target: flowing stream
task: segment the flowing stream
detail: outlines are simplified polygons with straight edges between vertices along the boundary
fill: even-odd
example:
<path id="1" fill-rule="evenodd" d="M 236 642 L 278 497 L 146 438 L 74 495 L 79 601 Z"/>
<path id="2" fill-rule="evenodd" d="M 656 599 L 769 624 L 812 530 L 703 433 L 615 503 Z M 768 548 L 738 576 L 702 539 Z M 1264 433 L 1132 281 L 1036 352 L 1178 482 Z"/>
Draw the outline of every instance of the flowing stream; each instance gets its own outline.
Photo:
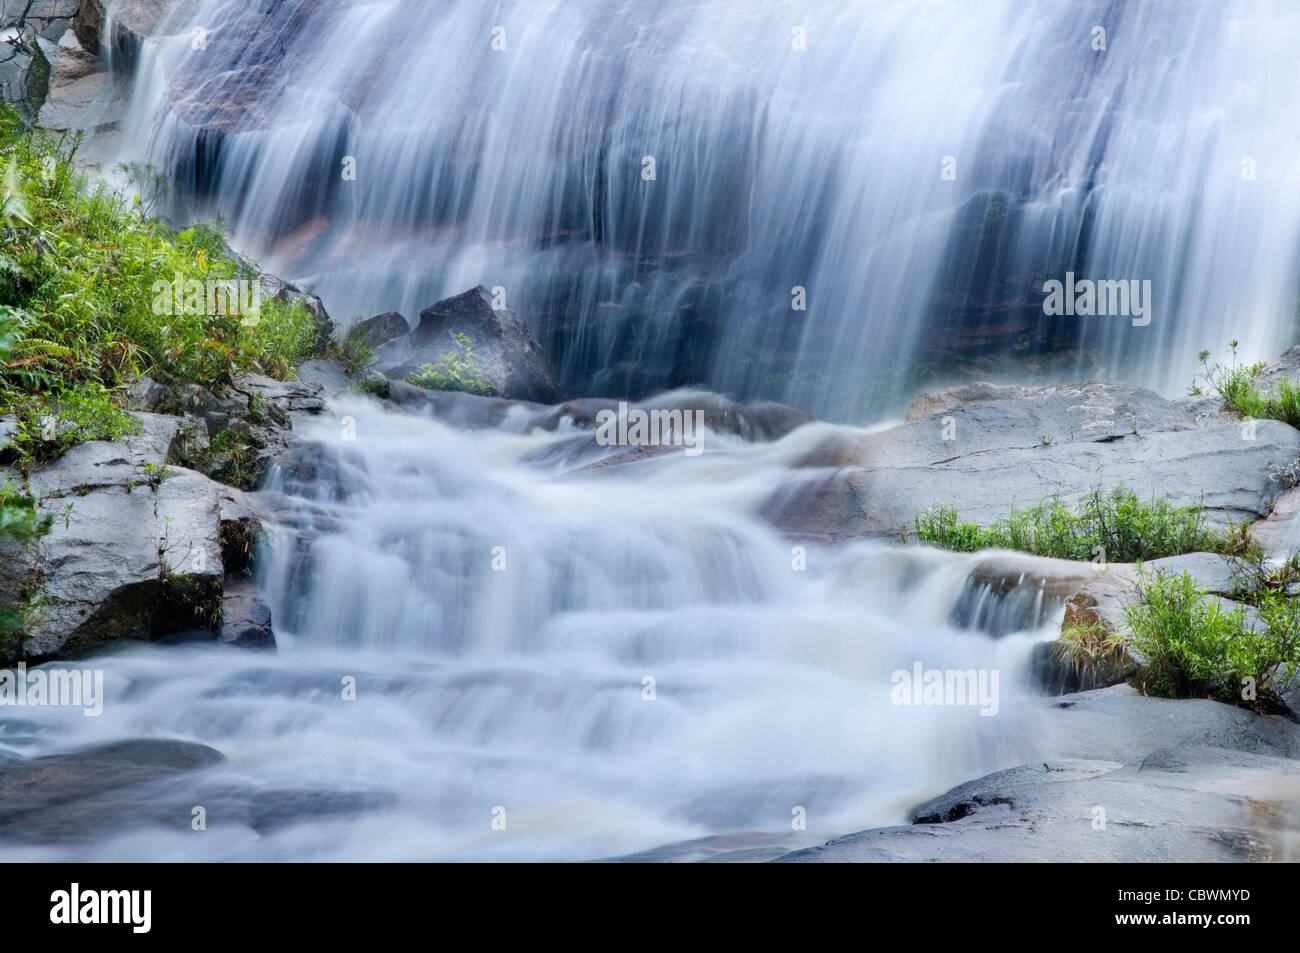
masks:
<path id="1" fill-rule="evenodd" d="M 974 558 L 876 542 L 806 550 L 803 570 L 791 543 L 749 514 L 759 499 L 792 476 L 788 464 L 825 437 L 830 425 L 809 425 L 772 444 L 705 432 L 705 453 L 691 458 L 680 451 L 625 469 L 575 470 L 574 445 L 594 459 L 607 452 L 571 429 L 525 432 L 518 420 L 489 431 L 454 430 L 430 418 L 382 413 L 370 400 L 343 398 L 302 435 L 322 448 L 308 482 L 298 470 L 280 471 L 258 497 L 271 537 L 258 573 L 274 611 L 279 649 L 274 656 L 192 646 L 138 647 L 93 660 L 106 674 L 110 703 L 98 719 L 64 709 L 38 709 L 0 740 L 0 749 L 27 756 L 138 736 L 198 740 L 221 750 L 228 761 L 202 773 L 130 790 L 127 816 L 97 830 L 79 807 L 77 844 L 59 856 L 155 859 L 591 859 L 639 854 L 658 859 L 696 859 L 749 849 L 765 856 L 871 825 L 903 821 L 914 802 L 965 779 L 1020 762 L 1042 746 L 1025 671 L 1033 642 L 1047 638 L 1060 606 L 990 596 L 970 628 L 950 622 L 975 594 L 967 578 Z M 919 662 L 927 668 L 998 670 L 997 717 L 984 717 L 978 706 L 912 707 L 892 704 L 890 676 Z M 8 843 L 0 857 L 50 857 L 51 846 Z M 209 830 L 194 833 L 180 804 L 206 807 Z M 492 829 L 496 808 L 504 808 L 505 831 Z M 342 698 L 348 677 L 355 679 L 356 700 Z M 793 829 L 799 807 L 807 830 Z"/>
<path id="2" fill-rule="evenodd" d="M 169 210 L 177 219 L 221 213 L 238 248 L 318 292 L 342 322 L 392 309 L 407 316 L 476 284 L 504 287 L 554 361 L 566 395 L 632 396 L 684 385 L 784 400 L 846 426 L 882 420 L 924 380 L 954 367 L 1074 376 L 1116 372 L 1168 393 L 1187 386 L 1199 351 L 1240 337 L 1245 360 L 1272 356 L 1293 327 L 1300 232 L 1300 169 L 1291 128 L 1300 108 L 1300 7 L 1270 0 L 971 0 L 538 0 L 522 3 L 469 0 L 192 0 L 139 48 L 114 50 L 113 64 L 136 75 L 120 158 L 151 163 L 180 179 Z M 301 434 L 321 450 L 316 467 L 276 471 L 258 497 L 269 536 L 257 572 L 274 614 L 279 651 L 260 655 L 193 645 L 133 647 L 99 658 L 113 702 L 98 719 L 46 708 L 5 724 L 0 755 L 36 756 L 140 736 L 203 741 L 226 755 L 220 766 L 106 796 L 71 820 L 77 837 L 61 837 L 57 808 L 29 838 L 0 844 L 3 859 L 757 859 L 869 826 L 903 822 L 921 797 L 1043 753 L 1028 664 L 1062 610 L 1018 588 L 998 598 L 972 587 L 974 558 L 873 541 L 797 549 L 755 515 L 761 500 L 799 475 L 794 464 L 839 425 L 814 423 L 769 443 L 708 432 L 705 452 L 587 471 L 603 454 L 573 428 L 533 429 L 521 418 L 473 431 L 344 396 Z M 1155 295 L 1150 326 L 1120 318 L 1046 319 L 1041 284 L 1070 270 L 1094 278 L 1151 279 Z M 894 705 L 891 674 L 925 668 L 998 672 L 997 718 L 973 706 Z M 209 829 L 194 832 L 176 805 L 205 806 Z"/>

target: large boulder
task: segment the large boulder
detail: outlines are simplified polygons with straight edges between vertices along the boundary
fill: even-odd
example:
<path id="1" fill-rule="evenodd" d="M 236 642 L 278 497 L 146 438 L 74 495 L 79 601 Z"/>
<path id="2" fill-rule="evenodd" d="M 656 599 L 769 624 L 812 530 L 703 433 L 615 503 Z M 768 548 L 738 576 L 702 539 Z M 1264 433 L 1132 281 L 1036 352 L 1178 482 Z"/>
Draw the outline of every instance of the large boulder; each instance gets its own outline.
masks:
<path id="1" fill-rule="evenodd" d="M 165 33 L 169 12 L 183 10 L 186 5 L 175 0 L 58 0 L 75 12 L 73 26 L 76 37 L 86 51 L 98 54 L 103 47 L 131 55 L 135 53 L 144 39 Z M 111 24 L 112 35 L 105 35 Z"/>
<path id="2" fill-rule="evenodd" d="M 1300 432 L 1282 422 L 1198 419 L 1189 408 L 1132 385 L 1113 381 L 1088 381 L 1040 388 L 994 388 L 989 385 L 919 398 L 905 423 L 880 432 L 835 430 L 798 463 L 793 481 L 768 499 L 762 511 L 775 525 L 793 535 L 830 539 L 860 536 L 893 536 L 912 530 L 915 514 L 934 504 L 954 504 L 964 518 L 986 525 L 1055 493 L 1070 502 L 1093 489 L 1108 490 L 1122 484 L 1146 497 L 1167 496 L 1180 505 L 1205 505 L 1211 525 L 1245 524 L 1265 516 L 1287 487 L 1287 475 L 1300 453 Z"/>
<path id="3" fill-rule="evenodd" d="M 240 378 L 228 396 L 219 399 L 195 387 L 175 395 L 148 381 L 137 387 L 133 399 L 156 406 L 182 401 L 190 417 L 135 411 L 136 433 L 115 442 L 95 441 L 80 444 L 28 476 L 27 488 L 53 520 L 49 532 L 32 542 L 6 541 L 0 554 L 0 602 L 27 605 L 21 641 L 0 649 L 5 657 L 73 656 L 113 640 L 154 640 L 180 632 L 203 630 L 228 643 L 264 647 L 274 644 L 267 607 L 242 578 L 261 524 L 242 492 L 177 463 L 196 454 L 194 440 L 206 445 L 209 430 L 202 415 L 222 415 L 223 433 L 237 432 L 258 443 L 258 460 L 287 452 L 296 442 L 288 428 L 293 415 L 318 412 L 322 404 L 314 386 L 248 375 Z M 224 417 L 225 410 L 236 411 L 240 417 Z"/>
<path id="4" fill-rule="evenodd" d="M 0 100 L 13 104 L 23 121 L 33 122 L 44 104 L 50 81 L 50 64 L 47 55 L 35 40 L 30 26 L 25 32 L 25 40 L 15 45 L 0 44 Z"/>
<path id="5" fill-rule="evenodd" d="M 518 313 L 512 308 L 493 309 L 490 292 L 481 285 L 471 290 L 438 302 L 421 313 L 419 323 L 413 331 L 382 346 L 376 354 L 378 368 L 389 377 L 403 379 L 416 372 L 425 364 L 438 364 L 444 354 L 458 350 L 456 334 L 468 336 L 479 367 L 491 382 L 495 396 L 508 399 L 553 404 L 561 398 L 551 366 Z"/>
<path id="6" fill-rule="evenodd" d="M 79 130 L 94 132 L 116 128 L 125 115 L 129 96 L 128 81 L 120 74 L 101 70 L 101 60 L 82 50 L 72 39 L 72 34 L 67 34 L 54 49 L 48 93 L 40 110 L 39 124 L 44 128 L 56 131 Z"/>
<path id="7" fill-rule="evenodd" d="M 81 444 L 30 476 L 30 490 L 54 519 L 49 532 L 0 565 L 0 575 L 15 577 L 38 596 L 27 620 L 20 653 L 31 658 L 79 651 L 96 644 L 121 639 L 148 639 L 180 629 L 210 626 L 219 618 L 223 570 L 220 535 L 220 507 L 225 488 L 196 472 L 165 466 L 171 444 L 180 430 L 177 419 L 139 414 L 142 432 L 119 443 L 97 441 Z"/>
<path id="8" fill-rule="evenodd" d="M 275 647 L 271 611 L 252 580 L 246 578 L 227 581 L 223 595 L 223 611 L 219 639 L 223 643 L 245 648 L 266 649 Z"/>

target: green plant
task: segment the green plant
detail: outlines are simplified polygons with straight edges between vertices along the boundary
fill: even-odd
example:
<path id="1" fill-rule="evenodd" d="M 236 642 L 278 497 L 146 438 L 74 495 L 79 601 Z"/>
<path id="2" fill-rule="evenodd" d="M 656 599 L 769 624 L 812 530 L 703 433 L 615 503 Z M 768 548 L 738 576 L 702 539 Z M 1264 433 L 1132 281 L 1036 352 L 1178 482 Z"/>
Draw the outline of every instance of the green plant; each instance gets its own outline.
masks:
<path id="1" fill-rule="evenodd" d="M 361 392 L 370 394 L 384 400 L 388 400 L 391 395 L 391 379 L 381 376 L 365 378 L 357 387 Z"/>
<path id="2" fill-rule="evenodd" d="M 52 516 L 41 512 L 37 501 L 28 492 L 7 480 L 0 489 L 0 560 L 17 560 L 16 549 L 48 532 L 52 524 Z M 21 606 L 0 602 L 0 656 L 8 655 L 16 651 L 24 626 L 24 614 Z M 18 594 L 12 593 L 10 599 Z"/>
<path id="3" fill-rule="evenodd" d="M 458 391 L 481 396 L 490 396 L 495 392 L 492 383 L 479 367 L 469 337 L 463 333 L 458 333 L 454 336 L 458 346 L 455 350 L 442 354 L 438 364 L 425 364 L 407 379 L 410 383 L 429 389 L 451 391 Z"/>
<path id="4" fill-rule="evenodd" d="M 350 377 L 359 377 L 368 372 L 375 363 L 375 351 L 368 338 L 366 329 L 355 322 L 334 346 L 335 355 L 342 365 L 345 373 Z"/>
<path id="5" fill-rule="evenodd" d="M 1300 603 L 1295 599 L 1271 594 L 1259 605 L 1260 624 L 1251 626 L 1242 607 L 1229 611 L 1218 601 L 1208 597 L 1189 574 L 1159 574 L 1138 584 L 1137 599 L 1124 609 L 1134 647 L 1147 661 L 1135 682 L 1144 693 L 1164 697 L 1206 697 L 1262 711 L 1283 709 L 1279 696 L 1292 685 L 1300 662 Z"/>
<path id="6" fill-rule="evenodd" d="M 170 467 L 163 464 L 154 464 L 146 462 L 139 465 L 145 476 L 145 484 L 155 491 L 165 480 L 175 475 L 175 471 Z"/>
<path id="7" fill-rule="evenodd" d="M 209 457 L 215 467 L 211 475 L 215 478 L 242 489 L 256 489 L 261 480 L 262 470 L 258 465 L 257 446 L 249 436 L 235 429 L 226 429 L 215 435 L 210 442 Z"/>
<path id="8" fill-rule="evenodd" d="M 1093 489 L 1071 508 L 1058 497 L 1051 497 L 1025 509 L 1013 509 L 1008 516 L 987 527 L 961 520 L 955 507 L 948 505 L 929 507 L 914 518 L 917 540 L 957 551 L 971 552 L 987 548 L 1004 548 L 1063 559 L 1133 562 L 1198 551 L 1231 552 L 1234 536 L 1209 529 L 1201 506 L 1179 507 L 1164 499 L 1141 500 L 1135 493 L 1121 486 L 1109 492 Z"/>
<path id="9" fill-rule="evenodd" d="M 1280 420 L 1300 429 L 1300 387 L 1285 379 L 1279 380 L 1273 392 L 1264 393 L 1255 385 L 1264 364 L 1238 365 L 1236 358 L 1238 343 L 1235 339 L 1229 344 L 1232 351 L 1232 363 L 1227 366 L 1209 363 L 1210 351 L 1201 351 L 1199 357 L 1203 369 L 1200 379 L 1223 400 L 1223 407 L 1244 418 Z M 1195 380 L 1190 393 L 1197 395 L 1203 392 L 1201 387 Z"/>
<path id="10" fill-rule="evenodd" d="M 12 395 L 8 408 L 18 417 L 17 429 L 10 441 L 20 454 L 20 464 L 27 466 L 34 462 L 56 458 L 76 444 L 91 440 L 116 440 L 135 432 L 137 423 L 118 406 L 116 393 L 93 381 L 85 381 L 71 387 L 57 389 L 41 395 Z"/>
<path id="11" fill-rule="evenodd" d="M 1100 622 L 1064 625 L 1054 647 L 1054 653 L 1056 657 L 1071 664 L 1077 674 L 1087 667 L 1097 668 L 1103 665 L 1121 664 L 1126 656 L 1126 644 L 1123 638 L 1117 635 L 1107 626 Z"/>
<path id="12" fill-rule="evenodd" d="M 1064 666 L 1071 676 L 1060 683 L 1066 691 L 1089 690 L 1125 681 L 1134 674 L 1136 667 L 1128 652 L 1125 639 L 1104 622 L 1098 620 L 1090 622 L 1074 622 L 1063 625 L 1059 637 L 1049 647 L 1050 658 L 1060 666 Z"/>
<path id="13" fill-rule="evenodd" d="M 250 264 L 230 255 L 217 228 L 202 225 L 176 230 L 147 216 L 167 183 L 149 169 L 127 170 L 142 188 L 126 196 L 101 185 L 92 188 L 73 165 L 80 139 L 25 129 L 12 109 L 0 109 L 0 306 L 8 342 L 0 367 L 0 412 L 31 420 L 68 417 L 67 405 L 80 406 L 98 422 L 65 430 L 73 442 L 121 429 L 107 403 L 121 408 L 123 391 L 142 373 L 172 387 L 193 383 L 220 394 L 240 371 L 255 371 L 279 378 L 292 377 L 296 364 L 312 350 L 319 329 L 303 303 L 292 299 L 267 301 L 251 310 L 247 299 L 212 309 L 207 294 L 174 293 L 178 280 L 187 289 L 220 287 L 229 282 L 257 282 L 258 274 Z M 36 428 L 28 427 L 26 448 L 36 447 Z"/>

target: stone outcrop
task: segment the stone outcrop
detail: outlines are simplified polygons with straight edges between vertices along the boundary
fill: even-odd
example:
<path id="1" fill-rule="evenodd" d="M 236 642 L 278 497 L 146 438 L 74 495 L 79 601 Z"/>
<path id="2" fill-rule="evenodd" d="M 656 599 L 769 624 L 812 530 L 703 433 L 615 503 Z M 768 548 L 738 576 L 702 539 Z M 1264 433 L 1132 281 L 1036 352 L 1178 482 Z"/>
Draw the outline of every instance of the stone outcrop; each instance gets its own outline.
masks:
<path id="1" fill-rule="evenodd" d="M 1030 505 L 1056 493 L 1068 502 L 1096 489 L 1108 490 L 1122 484 L 1144 497 L 1168 496 L 1179 505 L 1205 505 L 1211 525 L 1243 524 L 1266 516 L 1285 490 L 1300 450 L 1300 432 L 1284 423 L 1267 419 L 1248 426 L 1237 420 L 1199 417 L 1186 405 L 1119 381 L 1089 381 L 1038 388 L 1002 388 L 974 385 L 918 398 L 905 424 L 878 432 L 839 431 L 800 461 L 804 472 L 766 502 L 762 513 L 790 535 L 829 540 L 865 536 L 894 536 L 912 529 L 915 515 L 931 505 L 954 504 L 963 518 L 986 525 L 1006 516 L 1013 507 Z"/>
<path id="2" fill-rule="evenodd" d="M 255 488 L 272 461 L 298 445 L 291 428 L 295 415 L 318 413 L 324 405 L 318 386 L 245 374 L 220 397 L 193 385 L 175 390 L 143 377 L 132 388 L 131 405 L 137 432 L 118 441 L 83 442 L 27 476 L 27 488 L 53 520 L 49 532 L 30 543 L 6 542 L 0 560 L 0 593 L 8 603 L 26 605 L 23 639 L 4 654 L 29 658 L 76 655 L 106 643 L 127 639 L 150 640 L 198 629 L 229 644 L 265 648 L 274 645 L 269 610 L 246 575 L 261 523 L 239 487 Z M 22 483 L 17 472 L 4 475 Z"/>
<path id="3" fill-rule="evenodd" d="M 377 366 L 387 377 L 405 379 L 426 364 L 439 364 L 444 354 L 458 350 L 457 334 L 468 338 L 479 368 L 492 384 L 494 397 L 542 403 L 553 403 L 561 399 L 552 368 L 518 313 L 512 308 L 493 308 L 490 291 L 480 286 L 462 294 L 443 299 L 421 313 L 419 322 L 414 330 L 383 345 L 377 352 Z"/>

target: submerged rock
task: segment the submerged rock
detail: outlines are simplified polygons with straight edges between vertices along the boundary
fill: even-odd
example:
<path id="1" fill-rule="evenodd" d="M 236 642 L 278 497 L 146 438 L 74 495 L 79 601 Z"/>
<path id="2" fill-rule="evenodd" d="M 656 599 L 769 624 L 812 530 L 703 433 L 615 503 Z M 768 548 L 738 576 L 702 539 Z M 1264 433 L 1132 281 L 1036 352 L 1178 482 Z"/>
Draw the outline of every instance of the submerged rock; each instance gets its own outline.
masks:
<path id="1" fill-rule="evenodd" d="M 1247 861 L 1300 859 L 1300 838 L 1284 822 L 1300 810 L 1300 724 L 1207 700 L 1172 700 L 1141 697 L 1127 685 L 1043 702 L 1046 713 L 1042 744 L 1044 760 L 1001 771 L 961 785 L 911 810 L 911 824 L 863 831 L 781 857 L 782 862 L 1004 862 Z"/>
<path id="2" fill-rule="evenodd" d="M 213 766 L 224 760 L 224 755 L 209 746 L 185 741 L 141 739 L 113 743 L 66 754 L 55 755 L 0 766 L 0 828 L 4 828 L 6 840 L 18 836 L 35 839 L 44 835 L 42 827 L 50 812 L 58 813 L 60 808 L 86 802 L 118 790 L 128 790 L 165 778 Z"/>

